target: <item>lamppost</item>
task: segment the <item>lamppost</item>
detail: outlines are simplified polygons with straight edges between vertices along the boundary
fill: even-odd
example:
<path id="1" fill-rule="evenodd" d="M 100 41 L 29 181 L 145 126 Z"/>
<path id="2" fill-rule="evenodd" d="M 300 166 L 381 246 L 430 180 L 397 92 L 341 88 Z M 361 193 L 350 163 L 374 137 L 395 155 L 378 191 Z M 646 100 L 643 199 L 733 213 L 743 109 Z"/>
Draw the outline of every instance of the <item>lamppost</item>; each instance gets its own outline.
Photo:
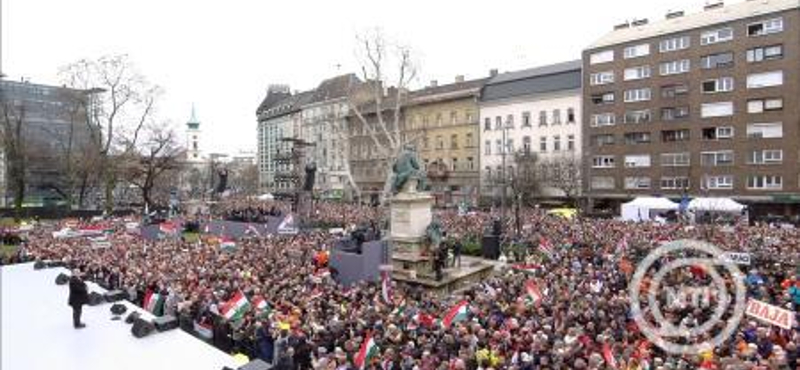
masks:
<path id="1" fill-rule="evenodd" d="M 506 157 L 509 149 L 508 141 L 508 137 L 509 122 L 507 121 L 502 127 L 501 164 L 502 187 L 501 198 L 501 235 L 505 229 L 506 215 L 506 203 L 508 182 L 507 173 Z"/>

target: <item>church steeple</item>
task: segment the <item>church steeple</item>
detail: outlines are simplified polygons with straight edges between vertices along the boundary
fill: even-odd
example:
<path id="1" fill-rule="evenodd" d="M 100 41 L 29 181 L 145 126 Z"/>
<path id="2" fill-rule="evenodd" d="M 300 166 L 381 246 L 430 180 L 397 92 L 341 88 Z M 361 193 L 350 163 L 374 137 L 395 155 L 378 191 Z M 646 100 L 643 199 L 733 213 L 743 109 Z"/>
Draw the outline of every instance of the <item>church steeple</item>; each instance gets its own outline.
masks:
<path id="1" fill-rule="evenodd" d="M 197 119 L 195 107 L 193 103 L 192 108 L 191 117 L 187 123 L 186 136 L 187 157 L 190 162 L 197 162 L 202 161 L 202 151 L 200 146 L 201 140 L 201 132 L 199 128 L 200 124 L 199 120 Z"/>
<path id="2" fill-rule="evenodd" d="M 191 116 L 188 122 L 187 123 L 187 127 L 190 129 L 195 129 L 193 130 L 199 129 L 200 122 L 199 121 L 196 116 L 196 111 L 195 106 L 193 103 L 192 106 Z"/>

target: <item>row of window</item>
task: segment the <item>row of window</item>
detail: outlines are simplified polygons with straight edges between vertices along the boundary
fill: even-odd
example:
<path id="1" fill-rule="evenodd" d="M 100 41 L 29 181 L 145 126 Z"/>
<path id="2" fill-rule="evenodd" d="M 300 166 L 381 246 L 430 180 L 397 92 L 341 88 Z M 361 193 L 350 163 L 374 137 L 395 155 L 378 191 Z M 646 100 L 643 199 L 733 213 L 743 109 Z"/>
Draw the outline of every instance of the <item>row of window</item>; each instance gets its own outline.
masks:
<path id="1" fill-rule="evenodd" d="M 450 136 L 449 149 L 459 149 L 459 139 L 457 134 L 453 134 Z M 465 136 L 464 148 L 470 148 L 474 146 L 473 135 L 472 133 L 467 133 Z M 445 143 L 443 138 L 441 135 L 437 135 L 435 139 L 436 143 L 435 150 L 441 150 L 445 149 Z M 430 144 L 429 139 L 427 136 L 423 138 L 423 149 L 425 150 L 430 149 Z"/>
<path id="2" fill-rule="evenodd" d="M 463 123 L 474 123 L 475 114 L 471 111 L 467 111 L 460 115 L 458 111 L 450 111 L 449 116 L 448 123 L 452 125 Z M 431 120 L 429 115 L 417 114 L 419 115 L 414 115 L 409 118 L 410 128 L 414 129 L 430 127 Z M 436 126 L 444 126 L 445 118 L 442 113 L 437 113 L 434 117 L 433 123 L 434 122 Z M 463 116 L 463 122 L 458 120 Z"/>
<path id="3" fill-rule="evenodd" d="M 782 32 L 784 28 L 784 21 L 782 17 L 777 17 L 748 24 L 745 30 L 747 37 L 755 37 L 778 33 Z M 709 45 L 732 41 L 735 36 L 735 31 L 733 27 L 722 27 L 701 32 L 699 39 L 700 45 L 704 46 Z M 665 39 L 658 42 L 658 50 L 662 53 L 667 53 L 690 48 L 692 41 L 691 36 L 684 35 Z M 632 59 L 647 56 L 651 54 L 651 45 L 647 43 L 625 47 L 623 51 L 623 55 L 624 59 Z M 611 62 L 615 60 L 615 50 L 605 50 L 594 53 L 589 56 L 589 63 L 592 65 Z"/>
<path id="4" fill-rule="evenodd" d="M 747 165 L 758 165 L 781 164 L 783 161 L 783 149 L 760 149 L 748 152 L 746 158 Z M 700 152 L 700 165 L 706 167 L 733 166 L 735 154 L 733 150 L 719 150 L 717 151 L 708 151 Z M 677 153 L 663 153 L 659 155 L 661 167 L 685 167 L 691 165 L 691 154 L 688 152 L 679 152 Z M 630 154 L 623 156 L 623 163 L 625 168 L 648 168 L 653 166 L 651 154 Z M 616 168 L 616 156 L 612 155 L 597 155 L 592 157 L 592 168 L 603 169 L 612 168 Z"/>
<path id="5" fill-rule="evenodd" d="M 729 101 L 724 102 L 704 103 L 700 105 L 700 118 L 706 118 L 730 117 L 734 115 L 734 103 Z M 747 113 L 752 114 L 757 114 L 768 112 L 779 111 L 783 109 L 783 98 L 760 98 L 748 100 L 747 105 Z M 651 109 L 629 110 L 623 114 L 621 123 L 628 124 L 640 124 L 652 122 L 653 116 Z M 661 121 L 674 121 L 689 118 L 690 109 L 689 106 L 677 106 L 675 107 L 664 107 L 660 109 L 660 116 Z M 607 112 L 607 113 L 592 114 L 590 117 L 590 127 L 614 126 L 618 122 L 616 113 Z"/>
<path id="6" fill-rule="evenodd" d="M 532 152 L 532 142 L 530 136 L 523 136 L 522 141 L 522 146 L 521 150 L 526 153 Z M 553 136 L 552 151 L 557 152 L 562 151 L 562 142 L 560 134 Z M 567 135 L 566 146 L 566 151 L 574 151 L 576 147 L 575 135 L 569 134 L 571 135 Z M 539 152 L 543 153 L 548 152 L 548 138 L 542 135 L 539 139 Z M 505 153 L 510 154 L 515 152 L 514 139 L 507 139 L 506 142 Z M 495 142 L 495 149 L 494 154 L 499 155 L 504 153 L 502 140 L 498 139 Z M 486 140 L 484 144 L 484 155 L 492 155 L 492 143 L 490 140 Z"/>
<path id="7" fill-rule="evenodd" d="M 548 116 L 548 112 L 544 110 L 540 111 L 539 113 L 538 126 L 547 126 L 548 124 L 559 125 L 562 123 L 562 114 L 560 109 L 554 109 L 551 116 Z M 521 114 L 521 127 L 532 127 L 531 114 L 527 110 Z M 576 118 L 574 108 L 567 108 L 565 117 L 566 123 L 571 124 L 576 123 Z M 512 114 L 507 114 L 505 121 L 505 128 L 514 128 L 515 116 Z M 504 128 L 502 116 L 496 116 L 494 122 L 494 129 L 499 130 Z M 491 117 L 484 117 L 484 131 L 491 130 L 492 128 L 492 121 Z"/>
<path id="8" fill-rule="evenodd" d="M 427 170 L 431 164 L 440 164 L 444 166 L 450 171 L 475 171 L 475 162 L 473 157 L 466 157 L 466 161 L 459 161 L 459 158 L 453 157 L 449 163 L 445 160 L 441 158 L 436 159 L 432 162 L 428 159 L 423 159 L 423 169 Z"/>
<path id="9" fill-rule="evenodd" d="M 749 74 L 746 79 L 746 89 L 758 89 L 779 86 L 783 85 L 784 79 L 784 72 L 779 70 L 773 71 Z M 709 94 L 734 91 L 735 85 L 734 77 L 725 76 L 704 80 L 701 84 L 701 91 L 705 94 Z M 648 87 L 629 89 L 623 92 L 624 102 L 628 103 L 648 101 L 652 100 L 652 88 Z M 666 85 L 661 87 L 662 93 L 662 98 L 672 98 L 680 94 L 688 94 L 689 90 L 688 85 Z M 616 94 L 612 91 L 593 94 L 590 98 L 593 104 L 597 105 L 612 104 L 616 102 Z"/>
<path id="10" fill-rule="evenodd" d="M 746 178 L 746 188 L 752 190 L 783 190 L 783 177 L 778 175 L 748 175 Z M 709 175 L 703 177 L 701 183 L 701 189 L 716 190 L 730 190 L 734 188 L 734 175 Z M 665 190 L 686 190 L 690 188 L 690 182 L 688 177 L 678 176 L 673 177 L 660 177 L 660 189 Z M 652 178 L 645 176 L 631 176 L 624 178 L 624 189 L 629 190 L 644 190 L 652 188 Z M 615 178 L 608 176 L 596 176 L 591 178 L 591 188 L 595 190 L 608 190 L 616 188 Z"/>
<path id="11" fill-rule="evenodd" d="M 729 140 L 734 138 L 734 128 L 731 126 L 718 126 L 714 127 L 708 127 L 701 130 L 702 139 L 705 141 L 714 140 Z M 650 144 L 653 141 L 651 132 L 628 132 L 623 135 L 623 144 L 628 145 Z M 661 131 L 661 141 L 666 142 L 685 141 L 690 139 L 689 129 L 683 130 L 665 130 Z M 609 146 L 616 144 L 616 136 L 613 134 L 599 134 L 597 135 L 592 135 L 590 139 L 590 144 L 595 147 Z M 757 131 L 750 132 L 755 136 Z M 763 131 L 759 134 L 763 136 Z"/>

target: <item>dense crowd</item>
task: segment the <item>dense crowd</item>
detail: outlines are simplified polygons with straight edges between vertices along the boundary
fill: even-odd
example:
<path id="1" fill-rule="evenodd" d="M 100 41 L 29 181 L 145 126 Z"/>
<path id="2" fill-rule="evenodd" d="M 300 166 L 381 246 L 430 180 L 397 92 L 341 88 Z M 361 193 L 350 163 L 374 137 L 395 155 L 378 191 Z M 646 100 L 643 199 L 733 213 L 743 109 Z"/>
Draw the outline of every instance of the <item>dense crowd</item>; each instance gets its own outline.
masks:
<path id="1" fill-rule="evenodd" d="M 34 231 L 25 247 L 25 254 L 38 259 L 58 259 L 84 271 L 88 278 L 110 288 L 127 290 L 132 301 L 141 305 L 148 291 L 160 292 L 166 298 L 159 313 L 177 315 L 184 330 L 199 333 L 223 351 L 244 353 L 274 363 L 277 369 L 352 369 L 363 340 L 372 337 L 379 351 L 365 367 L 377 369 L 698 369 L 797 369 L 800 329 L 787 330 L 745 317 L 729 341 L 715 349 L 690 355 L 672 355 L 649 343 L 630 316 L 628 286 L 633 268 L 648 252 L 665 240 L 704 239 L 723 249 L 751 254 L 753 262 L 744 272 L 748 296 L 797 312 L 800 308 L 800 231 L 766 226 L 731 226 L 631 223 L 609 220 L 565 219 L 530 210 L 522 212 L 523 226 L 518 238 L 533 246 L 524 252 L 528 270 L 504 269 L 480 284 L 448 296 L 435 296 L 425 291 L 395 285 L 392 302 L 385 302 L 379 284 L 366 283 L 348 288 L 338 285 L 327 271 L 323 255 L 332 243 L 331 235 L 323 231 L 289 235 L 278 235 L 240 241 L 235 249 L 224 250 L 209 243 L 184 242 L 179 239 L 144 241 L 121 231 L 111 236 L 113 247 L 95 250 L 76 239 L 56 239 Z M 380 209 L 340 204 L 320 204 L 315 209 L 314 220 L 340 224 L 344 227 L 381 219 Z M 436 213 L 450 239 L 480 235 L 494 215 L 480 211 L 467 214 L 445 211 Z M 268 302 L 269 313 L 252 309 L 240 320 L 230 322 L 220 316 L 221 306 L 239 291 L 249 298 L 262 297 Z M 700 284 L 711 279 L 701 266 L 687 266 L 669 281 L 678 284 Z M 669 306 L 666 315 L 690 326 L 707 318 L 708 312 Z M 466 319 L 447 326 L 438 321 L 458 302 L 468 302 Z M 270 212 L 272 206 L 255 206 L 245 203 L 227 205 L 221 215 Z M 543 292 L 541 299 L 532 303 L 525 289 L 532 281 Z M 539 253 L 539 243 L 552 243 L 553 254 Z M 733 276 L 726 276 L 726 284 L 732 284 Z M 285 211 L 285 204 L 273 209 Z"/>

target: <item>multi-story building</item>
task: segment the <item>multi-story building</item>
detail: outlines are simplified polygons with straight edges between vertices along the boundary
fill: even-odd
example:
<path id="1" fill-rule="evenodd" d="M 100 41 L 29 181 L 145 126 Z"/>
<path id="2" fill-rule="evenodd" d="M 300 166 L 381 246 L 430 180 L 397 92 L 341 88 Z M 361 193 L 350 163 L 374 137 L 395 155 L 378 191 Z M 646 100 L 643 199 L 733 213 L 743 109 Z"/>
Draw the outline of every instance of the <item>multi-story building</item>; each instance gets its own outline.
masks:
<path id="1" fill-rule="evenodd" d="M 440 86 L 435 80 L 426 88 L 410 93 L 409 101 L 404 110 L 406 134 L 416 139 L 418 151 L 428 173 L 428 181 L 439 205 L 450 205 L 462 202 L 474 203 L 477 199 L 479 187 L 480 171 L 479 163 L 478 100 L 481 88 L 487 79 L 480 79 L 465 81 L 463 76 L 457 76 L 454 83 Z"/>
<path id="2" fill-rule="evenodd" d="M 323 81 L 314 91 L 310 103 L 302 107 L 302 128 L 300 137 L 314 146 L 307 149 L 308 160 L 315 161 L 317 168 L 315 190 L 319 191 L 324 197 L 341 198 L 346 187 L 348 166 L 347 151 L 346 118 L 348 110 L 348 99 L 352 91 L 359 88 L 361 81 L 353 74 L 346 74 Z"/>
<path id="3" fill-rule="evenodd" d="M 11 204 L 14 196 L 9 184 L 13 166 L 9 161 L 18 161 L 19 155 L 23 158 L 25 190 L 24 202 L 31 205 L 42 205 L 63 204 L 85 198 L 76 195 L 78 182 L 82 176 L 89 176 L 94 169 L 80 166 L 85 156 L 91 155 L 95 142 L 91 138 L 90 128 L 94 125 L 88 112 L 93 108 L 92 90 L 87 91 L 23 82 L 0 80 L 0 145 L 0 149 L 6 139 L 18 141 L 21 153 L 12 154 L 6 149 L 0 156 L 0 204 Z M 14 135 L 5 136 L 3 129 L 15 129 L 17 122 L 21 124 L 21 137 L 16 139 Z"/>
<path id="4" fill-rule="evenodd" d="M 266 96 L 256 111 L 258 121 L 257 132 L 257 161 L 259 176 L 259 187 L 261 192 L 265 192 L 273 190 L 274 186 L 274 176 L 276 168 L 275 159 L 275 155 L 279 147 L 280 142 L 279 139 L 283 137 L 283 133 L 279 129 L 278 121 L 285 120 L 291 107 L 290 102 L 291 94 L 287 85 L 271 85 L 268 89 Z"/>
<path id="5" fill-rule="evenodd" d="M 578 60 L 496 75 L 487 82 L 480 97 L 480 164 L 484 174 L 481 178 L 482 195 L 497 198 L 501 196 L 503 184 L 509 184 L 511 174 L 515 172 L 515 155 L 530 155 L 536 158 L 537 172 L 542 172 L 548 165 L 557 166 L 565 171 L 571 171 L 572 180 L 580 179 L 579 166 L 572 165 L 581 161 L 581 116 L 582 104 L 581 79 L 582 62 Z M 539 191 L 533 197 L 573 197 L 578 195 L 575 181 L 562 183 L 553 178 L 549 181 L 546 175 L 537 176 Z M 506 169 L 502 165 L 505 156 Z"/>
<path id="6" fill-rule="evenodd" d="M 701 13 L 672 12 L 656 23 L 642 20 L 620 25 L 584 51 L 584 146 L 589 155 L 585 170 L 589 178 L 587 184 L 592 200 L 629 198 L 641 194 L 661 194 L 672 197 L 729 196 L 750 204 L 752 209 L 771 204 L 772 211 L 792 212 L 791 203 L 800 201 L 800 171 L 798 153 L 800 109 L 797 101 L 800 94 L 800 2 L 796 0 L 743 1 L 727 6 L 721 3 L 709 4 Z"/>

